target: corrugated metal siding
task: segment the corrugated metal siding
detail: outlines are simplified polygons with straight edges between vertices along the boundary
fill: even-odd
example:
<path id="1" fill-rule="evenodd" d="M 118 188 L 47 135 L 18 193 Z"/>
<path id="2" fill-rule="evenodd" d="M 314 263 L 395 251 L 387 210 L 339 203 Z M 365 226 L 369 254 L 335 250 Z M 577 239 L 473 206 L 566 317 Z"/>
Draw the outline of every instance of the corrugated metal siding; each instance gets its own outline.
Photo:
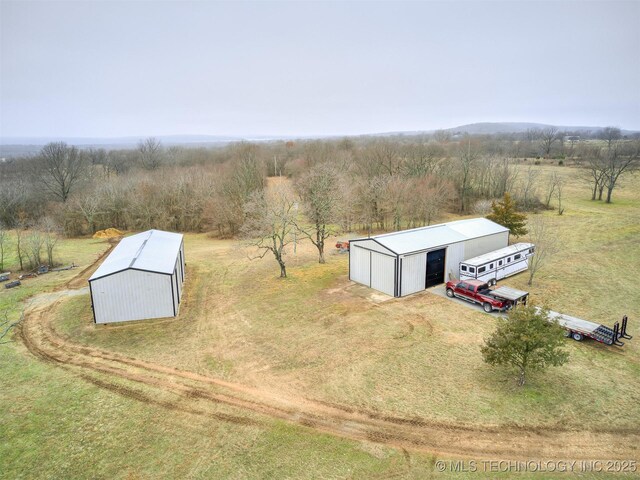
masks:
<path id="1" fill-rule="evenodd" d="M 464 242 L 465 247 L 464 251 L 466 260 L 492 251 L 506 247 L 508 243 L 509 232 L 501 232 L 495 234 L 469 240 Z M 457 267 L 456 265 L 455 271 L 457 271 Z"/>
<path id="2" fill-rule="evenodd" d="M 445 279 L 446 280 L 458 279 L 459 271 L 459 265 L 466 257 L 466 249 L 465 242 L 461 242 L 448 246 L 446 254 Z"/>
<path id="3" fill-rule="evenodd" d="M 375 252 L 371 252 L 371 288 L 373 288 L 394 297 L 395 283 L 395 265 L 396 259 L 392 257 Z"/>
<path id="4" fill-rule="evenodd" d="M 362 248 L 359 248 L 354 244 L 350 246 L 349 260 L 350 262 L 350 280 L 369 286 L 370 286 L 370 258 L 371 252 Z"/>
<path id="5" fill-rule="evenodd" d="M 386 254 L 395 256 L 395 253 L 386 248 L 373 240 L 366 239 L 364 240 L 359 240 L 356 242 L 349 243 L 351 248 L 351 245 L 358 246 L 370 250 Z"/>
<path id="6" fill-rule="evenodd" d="M 425 289 L 426 279 L 426 269 L 427 253 L 419 253 L 421 254 L 410 255 L 402 258 L 401 269 L 401 289 L 400 294 L 403 296 L 418 292 Z"/>
<path id="7" fill-rule="evenodd" d="M 172 276 L 164 274 L 144 272 L 133 270 L 128 270 L 92 281 L 91 285 L 96 323 L 107 323 L 174 316 L 173 304 L 171 290 L 171 282 Z"/>

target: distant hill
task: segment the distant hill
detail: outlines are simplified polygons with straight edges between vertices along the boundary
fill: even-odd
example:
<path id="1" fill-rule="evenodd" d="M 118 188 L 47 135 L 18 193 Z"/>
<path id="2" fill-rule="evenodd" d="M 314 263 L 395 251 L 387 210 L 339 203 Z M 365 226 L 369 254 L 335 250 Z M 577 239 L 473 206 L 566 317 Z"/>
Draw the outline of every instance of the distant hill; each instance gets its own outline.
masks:
<path id="1" fill-rule="evenodd" d="M 454 133 L 466 133 L 472 135 L 487 135 L 503 133 L 525 133 L 527 130 L 554 127 L 561 131 L 580 132 L 586 133 L 588 132 L 595 133 L 601 131 L 605 127 L 599 126 L 559 126 L 546 124 L 523 122 L 499 122 L 495 123 L 485 122 L 475 123 L 446 129 L 444 130 Z M 622 133 L 627 134 L 634 133 L 633 131 L 623 130 Z"/>
<path id="2" fill-rule="evenodd" d="M 130 148 L 134 148 L 140 140 L 148 137 L 138 136 L 101 138 L 73 137 L 0 137 L 0 158 L 37 154 L 43 145 L 53 141 L 62 141 L 83 149 L 96 148 L 104 148 L 108 150 Z M 293 136 L 289 135 L 277 136 L 243 136 L 189 135 L 164 135 L 155 137 L 165 146 L 212 147 L 223 146 L 230 143 L 243 141 L 264 142 L 293 139 L 298 140 L 327 139 L 335 139 L 341 137 L 336 135 L 326 136 Z M 524 133 L 530 129 L 544 129 L 554 125 L 526 122 L 482 122 L 441 129 L 455 134 L 485 135 L 517 133 Z M 377 137 L 431 135 L 435 130 L 426 131 L 401 131 L 364 134 L 358 136 L 368 138 Z M 561 131 L 584 133 L 596 133 L 602 130 L 603 126 L 553 126 Z M 622 130 L 622 135 L 632 135 L 640 132 L 629 130 Z"/>
<path id="3" fill-rule="evenodd" d="M 103 148 L 108 150 L 134 148 L 138 142 L 148 137 L 129 136 L 131 137 L 94 138 L 86 137 L 6 137 L 0 138 L 0 157 L 11 157 L 36 154 L 41 150 L 42 146 L 50 142 L 62 141 L 70 145 L 74 145 L 82 149 L 97 148 Z M 244 141 L 268 141 L 274 139 L 270 137 L 264 137 L 256 136 L 244 138 L 240 137 L 205 135 L 165 135 L 155 137 L 165 146 L 178 146 L 201 147 L 223 146 L 230 143 Z"/>

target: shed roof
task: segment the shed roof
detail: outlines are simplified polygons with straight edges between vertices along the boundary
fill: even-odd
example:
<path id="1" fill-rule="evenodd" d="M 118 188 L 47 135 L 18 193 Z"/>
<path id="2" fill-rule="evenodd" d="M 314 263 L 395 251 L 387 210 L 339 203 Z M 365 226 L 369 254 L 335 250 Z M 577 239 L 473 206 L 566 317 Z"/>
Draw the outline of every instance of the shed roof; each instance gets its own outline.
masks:
<path id="1" fill-rule="evenodd" d="M 172 274 L 184 235 L 158 230 L 150 230 L 121 239 L 119 243 L 88 280 L 90 281 L 118 272 L 129 269 L 133 269 L 166 274 Z"/>
<path id="2" fill-rule="evenodd" d="M 447 245 L 502 232 L 508 232 L 508 229 L 485 218 L 473 218 L 413 229 L 379 235 L 371 237 L 375 241 L 394 252 L 400 255 Z"/>

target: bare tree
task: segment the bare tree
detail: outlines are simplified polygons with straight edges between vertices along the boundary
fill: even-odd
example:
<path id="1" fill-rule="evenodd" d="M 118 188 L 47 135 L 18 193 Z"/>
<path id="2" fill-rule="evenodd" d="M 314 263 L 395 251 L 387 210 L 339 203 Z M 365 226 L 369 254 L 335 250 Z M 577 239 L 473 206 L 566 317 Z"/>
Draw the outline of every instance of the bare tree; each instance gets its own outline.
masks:
<path id="1" fill-rule="evenodd" d="M 153 137 L 149 137 L 143 141 L 140 141 L 137 148 L 139 160 L 144 168 L 148 170 L 155 170 L 162 164 L 162 147 L 160 141 Z"/>
<path id="2" fill-rule="evenodd" d="M 467 198 L 471 190 L 471 179 L 474 165 L 479 157 L 479 154 L 475 148 L 475 146 L 472 147 L 471 139 L 467 138 L 465 142 L 461 142 L 458 151 L 458 160 L 460 171 L 458 178 L 460 203 L 460 212 L 465 212 L 467 208 Z"/>
<path id="3" fill-rule="evenodd" d="M 446 130 L 436 130 L 434 133 L 434 139 L 436 142 L 443 143 L 449 143 L 452 137 L 451 132 L 450 132 Z"/>
<path id="4" fill-rule="evenodd" d="M 10 181 L 3 182 L 0 188 L 0 222 L 4 223 L 7 228 L 15 226 L 19 220 L 18 217 L 20 210 L 24 208 L 27 198 L 28 186 L 24 180 L 18 179 Z"/>
<path id="5" fill-rule="evenodd" d="M 241 232 L 245 238 L 249 239 L 249 245 L 256 248 L 259 253 L 251 259 L 262 258 L 269 253 L 273 255 L 280 268 L 280 278 L 287 277 L 285 261 L 286 248 L 293 240 L 291 233 L 295 227 L 297 214 L 297 204 L 293 199 L 291 193 L 281 185 L 276 188 L 254 192 L 245 206 L 245 221 L 242 227 Z"/>
<path id="6" fill-rule="evenodd" d="M 550 203 L 556 191 L 557 186 L 560 179 L 557 172 L 553 172 L 548 175 L 547 180 L 547 189 L 545 197 L 545 206 L 550 209 Z"/>
<path id="7" fill-rule="evenodd" d="M 9 233 L 2 223 L 0 223 L 0 272 L 4 271 L 4 264 L 5 254 L 8 247 L 9 237 Z"/>
<path id="8" fill-rule="evenodd" d="M 16 243 L 15 241 L 16 254 L 19 263 L 20 271 L 24 270 L 24 264 L 25 254 L 23 234 L 24 232 L 22 224 L 18 224 L 18 225 L 15 231 Z"/>
<path id="9" fill-rule="evenodd" d="M 615 142 L 622 138 L 621 129 L 613 126 L 609 126 L 602 129 L 602 131 L 598 134 L 598 138 L 605 141 L 607 144 L 607 149 L 610 150 Z"/>
<path id="10" fill-rule="evenodd" d="M 548 157 L 553 146 L 555 142 L 559 140 L 561 134 L 556 127 L 548 127 L 541 130 L 539 139 L 541 148 L 542 148 L 544 155 Z"/>
<path id="11" fill-rule="evenodd" d="M 100 200 L 101 200 L 95 191 L 89 191 L 80 197 L 75 199 L 73 206 L 80 212 L 87 223 L 91 234 L 96 232 L 95 216 L 100 212 Z"/>
<path id="12" fill-rule="evenodd" d="M 536 128 L 530 128 L 526 130 L 525 135 L 526 140 L 530 142 L 533 142 L 540 139 L 541 137 L 541 130 Z"/>
<path id="13" fill-rule="evenodd" d="M 43 236 L 39 230 L 32 229 L 27 237 L 27 249 L 26 254 L 29 260 L 30 266 L 31 268 L 35 268 L 39 267 L 42 263 L 42 249 L 44 245 L 45 241 Z"/>
<path id="14" fill-rule="evenodd" d="M 613 147 L 607 152 L 606 161 L 605 174 L 603 180 L 603 184 L 607 190 L 606 203 L 611 203 L 612 194 L 617 184 L 620 177 L 626 173 L 636 170 L 640 166 L 639 162 L 640 158 L 640 141 L 637 141 L 632 144 L 625 144 L 615 143 Z"/>
<path id="15" fill-rule="evenodd" d="M 113 171 L 116 175 L 120 175 L 126 172 L 135 162 L 136 152 L 130 151 L 120 151 L 114 150 L 108 152 L 106 162 L 103 166 L 108 177 Z"/>
<path id="16" fill-rule="evenodd" d="M 541 214 L 529 216 L 528 226 L 529 236 L 529 241 L 535 245 L 535 254 L 529 258 L 529 274 L 528 285 L 532 286 L 534 277 L 540 268 L 554 255 L 559 251 L 559 240 L 555 232 L 551 231 L 547 219 Z"/>
<path id="17" fill-rule="evenodd" d="M 392 228 L 399 231 L 402 227 L 402 221 L 406 211 L 409 197 L 408 196 L 408 183 L 406 179 L 396 175 L 387 178 L 385 185 L 385 189 L 383 198 L 384 202 L 385 211 L 391 215 L 392 221 Z"/>
<path id="18" fill-rule="evenodd" d="M 405 202 L 408 209 L 411 222 L 414 227 L 418 226 L 429 225 L 435 220 L 440 217 L 446 206 L 451 203 L 455 195 L 455 189 L 452 183 L 437 176 L 432 175 L 423 178 L 415 179 L 408 183 Z"/>
<path id="19" fill-rule="evenodd" d="M 605 184 L 605 178 L 607 171 L 607 163 L 605 160 L 603 152 L 599 147 L 595 149 L 591 149 L 586 152 L 587 162 L 585 171 L 587 172 L 586 177 L 587 181 L 591 184 L 592 195 L 591 200 L 601 200 Z"/>
<path id="20" fill-rule="evenodd" d="M 523 209 L 528 209 L 533 202 L 536 196 L 536 190 L 539 174 L 539 170 L 532 166 L 529 166 L 524 176 L 520 190 L 520 196 L 522 203 Z"/>
<path id="21" fill-rule="evenodd" d="M 325 240 L 337 232 L 333 225 L 335 225 L 338 217 L 338 206 L 340 202 L 340 192 L 338 188 L 338 175 L 334 168 L 327 164 L 318 164 L 300 178 L 296 183 L 296 188 L 302 200 L 303 210 L 307 218 L 312 223 L 311 227 L 306 227 L 300 221 L 296 225 L 300 233 L 311 241 L 318 251 L 319 257 L 319 263 L 325 263 L 324 250 Z"/>
<path id="22" fill-rule="evenodd" d="M 83 178 L 86 175 L 88 164 L 86 157 L 75 147 L 69 147 L 65 142 L 58 142 L 56 143 L 49 143 L 42 148 L 41 152 L 34 165 L 34 171 L 35 177 L 44 187 L 50 193 L 63 202 L 66 202 L 72 191 Z"/>
<path id="23" fill-rule="evenodd" d="M 55 266 L 54 257 L 54 251 L 59 239 L 59 227 L 51 217 L 44 217 L 41 221 L 39 226 L 43 233 L 45 247 L 47 255 L 47 264 L 51 267 Z"/>
<path id="24" fill-rule="evenodd" d="M 558 202 L 558 215 L 562 215 L 563 214 L 565 209 L 562 205 L 563 195 L 564 186 L 564 182 L 562 179 L 558 179 L 557 183 L 556 184 L 556 195 Z"/>

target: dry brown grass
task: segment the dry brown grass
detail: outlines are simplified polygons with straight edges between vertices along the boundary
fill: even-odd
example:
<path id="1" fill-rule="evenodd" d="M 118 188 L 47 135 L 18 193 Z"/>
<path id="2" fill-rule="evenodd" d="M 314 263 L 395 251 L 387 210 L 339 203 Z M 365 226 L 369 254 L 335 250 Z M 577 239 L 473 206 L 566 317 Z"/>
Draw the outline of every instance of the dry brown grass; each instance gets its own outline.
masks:
<path id="1" fill-rule="evenodd" d="M 484 365 L 478 347 L 495 326 L 493 318 L 452 301 L 425 293 L 407 298 L 383 301 L 384 297 L 347 281 L 347 255 L 329 254 L 327 265 L 317 265 L 315 251 L 308 243 L 298 245 L 297 255 L 288 254 L 289 279 L 280 280 L 274 260 L 248 261 L 246 249 L 238 242 L 212 240 L 203 235 L 188 235 L 186 241 L 188 268 L 187 293 L 178 319 L 97 328 L 90 323 L 86 300 L 73 301 L 62 329 L 75 339 L 157 362 L 276 391 L 402 415 L 449 421 L 495 424 L 518 424 L 529 427 L 628 428 L 640 421 L 637 380 L 640 369 L 640 354 L 635 340 L 618 350 L 590 342 L 566 342 L 571 354 L 569 365 L 532 378 L 531 386 L 517 389 L 510 373 Z M 547 303 L 551 308 L 609 324 L 626 313 L 631 319 L 631 330 L 636 330 L 640 307 L 632 285 L 620 280 L 640 265 L 640 258 L 636 247 L 640 232 L 638 224 L 631 221 L 640 211 L 638 192 L 630 188 L 618 192 L 618 204 L 608 205 L 583 200 L 588 194 L 569 168 L 557 168 L 568 180 L 565 215 L 544 212 L 562 240 L 563 252 L 541 271 L 531 292 L 535 300 Z M 510 286 L 525 287 L 526 274 L 509 279 Z"/>

